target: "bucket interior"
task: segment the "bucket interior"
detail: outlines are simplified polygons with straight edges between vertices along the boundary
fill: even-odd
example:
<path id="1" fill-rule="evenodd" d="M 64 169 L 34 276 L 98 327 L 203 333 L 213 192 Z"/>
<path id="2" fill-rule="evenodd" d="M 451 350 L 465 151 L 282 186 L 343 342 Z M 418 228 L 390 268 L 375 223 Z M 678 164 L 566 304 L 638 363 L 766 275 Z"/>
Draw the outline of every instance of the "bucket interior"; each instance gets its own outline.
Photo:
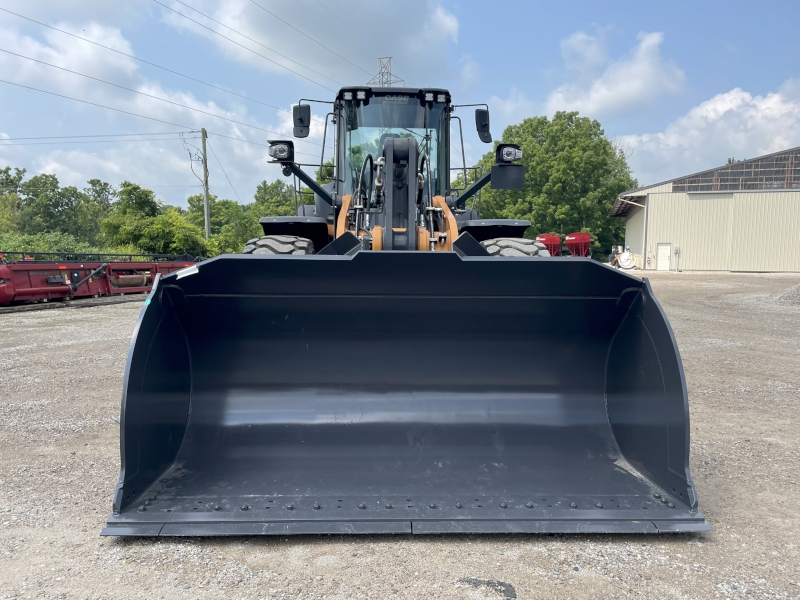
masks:
<path id="1" fill-rule="evenodd" d="M 149 355 L 140 400 L 156 397 L 146 388 L 174 375 L 189 376 L 188 415 L 183 425 L 176 418 L 176 445 L 146 490 L 132 491 L 124 508 L 164 522 L 301 520 L 506 519 L 530 518 L 532 511 L 563 511 L 567 520 L 582 511 L 615 510 L 621 519 L 669 513 L 657 486 L 627 463 L 615 438 L 605 403 L 609 348 L 627 312 L 615 296 L 533 297 L 527 295 L 343 294 L 193 294 L 190 290 L 154 324 L 153 347 L 169 348 L 170 357 Z M 142 437 L 123 451 L 132 455 L 153 447 Z"/>

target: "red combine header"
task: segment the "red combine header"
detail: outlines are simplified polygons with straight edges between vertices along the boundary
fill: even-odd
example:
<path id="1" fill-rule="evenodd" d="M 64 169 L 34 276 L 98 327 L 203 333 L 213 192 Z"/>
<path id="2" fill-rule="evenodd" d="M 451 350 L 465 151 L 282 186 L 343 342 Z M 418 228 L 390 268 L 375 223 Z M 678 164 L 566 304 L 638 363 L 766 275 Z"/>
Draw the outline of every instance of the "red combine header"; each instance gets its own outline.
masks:
<path id="1" fill-rule="evenodd" d="M 192 265 L 197 259 L 188 255 L 136 255 L 0 252 L 0 305 L 122 295 L 136 293 L 149 293 L 157 273 L 166 274 Z"/>

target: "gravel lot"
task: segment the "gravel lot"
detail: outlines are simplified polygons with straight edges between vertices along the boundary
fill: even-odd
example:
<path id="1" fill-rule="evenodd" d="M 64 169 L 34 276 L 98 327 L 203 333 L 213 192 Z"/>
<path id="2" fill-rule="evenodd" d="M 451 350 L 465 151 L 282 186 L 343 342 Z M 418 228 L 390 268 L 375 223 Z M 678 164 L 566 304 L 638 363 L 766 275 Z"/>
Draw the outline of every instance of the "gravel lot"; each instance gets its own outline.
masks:
<path id="1" fill-rule="evenodd" d="M 448 598 L 457 599 L 546 598 L 800 598 L 800 287 L 800 275 L 658 273 L 650 278 L 675 330 L 688 379 L 692 422 L 692 472 L 699 491 L 700 505 L 715 531 L 704 535 L 592 536 L 315 537 L 166 540 L 99 538 L 99 533 L 111 508 L 111 494 L 118 475 L 118 414 L 124 364 L 140 302 L 93 308 L 50 310 L 0 315 L 0 598 L 371 598 Z"/>

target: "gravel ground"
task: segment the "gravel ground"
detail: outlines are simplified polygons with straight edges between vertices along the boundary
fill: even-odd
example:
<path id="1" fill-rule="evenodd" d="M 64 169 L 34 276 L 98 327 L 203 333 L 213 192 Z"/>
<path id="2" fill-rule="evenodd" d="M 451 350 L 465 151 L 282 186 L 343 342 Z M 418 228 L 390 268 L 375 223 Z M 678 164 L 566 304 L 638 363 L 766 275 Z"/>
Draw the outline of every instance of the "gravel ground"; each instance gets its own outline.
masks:
<path id="1" fill-rule="evenodd" d="M 615 536 L 611 535 L 328 537 L 202 539 L 102 539 L 98 535 L 110 511 L 112 490 L 118 476 L 118 411 L 126 351 L 141 304 L 0 314 L 0 598 L 327 598 L 331 599 L 436 598 L 468 599 L 537 598 L 800 598 L 800 409 L 800 307 L 782 302 L 800 282 L 799 275 L 656 273 L 650 279 L 673 324 L 682 353 L 690 392 L 692 448 L 691 465 L 702 508 L 715 531 L 701 535 Z"/>

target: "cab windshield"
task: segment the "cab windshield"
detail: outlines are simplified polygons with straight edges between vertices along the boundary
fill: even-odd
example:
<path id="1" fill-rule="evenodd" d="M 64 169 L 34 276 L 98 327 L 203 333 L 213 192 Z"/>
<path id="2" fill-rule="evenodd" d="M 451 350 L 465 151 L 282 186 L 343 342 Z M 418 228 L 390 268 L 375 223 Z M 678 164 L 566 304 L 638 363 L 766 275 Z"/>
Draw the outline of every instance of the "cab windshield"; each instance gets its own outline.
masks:
<path id="1" fill-rule="evenodd" d="M 352 193 L 357 184 L 358 175 L 365 157 L 369 154 L 376 160 L 381 153 L 381 139 L 386 136 L 412 137 L 417 140 L 420 156 L 429 156 L 432 187 L 435 195 L 444 193 L 444 184 L 446 177 L 446 105 L 442 103 L 432 103 L 422 104 L 416 95 L 397 94 L 373 96 L 367 105 L 358 101 L 345 101 L 343 111 L 343 133 L 340 137 L 340 147 L 343 157 L 340 175 L 343 180 L 344 194 Z M 424 176 L 427 185 L 428 174 L 426 169 Z"/>

